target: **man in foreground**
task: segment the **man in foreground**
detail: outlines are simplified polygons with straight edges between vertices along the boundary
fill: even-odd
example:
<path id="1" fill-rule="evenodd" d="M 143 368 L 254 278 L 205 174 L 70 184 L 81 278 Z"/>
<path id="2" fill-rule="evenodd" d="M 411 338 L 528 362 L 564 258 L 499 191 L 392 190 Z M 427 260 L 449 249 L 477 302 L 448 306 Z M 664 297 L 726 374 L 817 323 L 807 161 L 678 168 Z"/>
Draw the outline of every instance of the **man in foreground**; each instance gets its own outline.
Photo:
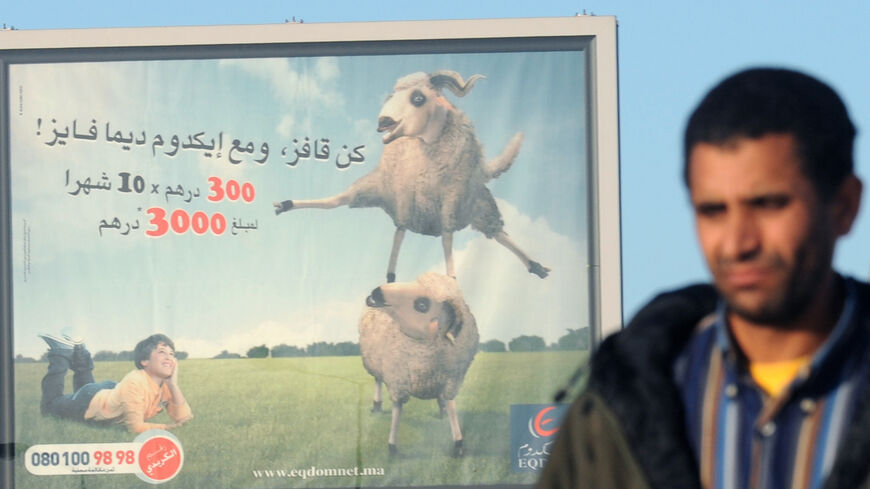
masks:
<path id="1" fill-rule="evenodd" d="M 139 342 L 134 349 L 134 362 L 137 368 L 126 375 L 120 382 L 106 381 L 95 383 L 93 373 L 94 364 L 90 354 L 81 342 L 66 338 L 43 334 L 42 337 L 50 347 L 47 356 L 49 363 L 48 371 L 42 381 L 41 413 L 81 421 L 95 422 L 106 421 L 122 423 L 132 432 L 139 433 L 152 429 L 171 429 L 182 425 L 193 417 L 191 410 L 178 384 L 178 365 L 173 342 L 165 335 L 155 334 Z M 145 422 L 158 414 L 166 406 L 173 423 L 167 424 Z M 65 377 L 68 370 L 73 370 L 73 394 L 63 394 Z"/>
<path id="2" fill-rule="evenodd" d="M 870 285 L 837 275 L 832 266 L 835 242 L 850 230 L 860 204 L 862 185 L 853 172 L 852 151 L 855 131 L 841 100 L 828 86 L 808 76 L 788 70 L 757 69 L 740 72 L 719 84 L 703 99 L 690 118 L 685 133 L 685 179 L 693 206 L 699 242 L 716 286 L 696 286 L 660 295 L 642 310 L 625 330 L 605 340 L 593 358 L 588 386 L 571 407 L 539 484 L 542 487 L 638 488 L 870 488 L 870 321 Z"/>

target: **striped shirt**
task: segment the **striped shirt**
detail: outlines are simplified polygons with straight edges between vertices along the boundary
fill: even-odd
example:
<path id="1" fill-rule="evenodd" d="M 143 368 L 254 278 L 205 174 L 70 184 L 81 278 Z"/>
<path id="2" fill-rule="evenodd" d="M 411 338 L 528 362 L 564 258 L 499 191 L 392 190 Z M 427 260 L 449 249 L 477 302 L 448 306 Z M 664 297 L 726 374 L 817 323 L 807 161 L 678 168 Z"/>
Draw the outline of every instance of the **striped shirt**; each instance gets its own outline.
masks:
<path id="1" fill-rule="evenodd" d="M 840 316 L 831 334 L 814 355 L 808 367 L 803 368 L 779 398 L 771 398 L 752 379 L 745 360 L 735 346 L 725 321 L 725 305 L 721 301 L 715 313 L 702 321 L 674 364 L 674 375 L 682 397 L 689 440 L 699 465 L 702 485 L 707 489 L 815 489 L 821 487 L 833 464 L 837 450 L 855 408 L 857 387 L 867 385 L 870 363 L 861 361 L 870 350 L 870 340 L 858 329 L 856 287 L 854 281 L 845 278 L 846 299 Z"/>

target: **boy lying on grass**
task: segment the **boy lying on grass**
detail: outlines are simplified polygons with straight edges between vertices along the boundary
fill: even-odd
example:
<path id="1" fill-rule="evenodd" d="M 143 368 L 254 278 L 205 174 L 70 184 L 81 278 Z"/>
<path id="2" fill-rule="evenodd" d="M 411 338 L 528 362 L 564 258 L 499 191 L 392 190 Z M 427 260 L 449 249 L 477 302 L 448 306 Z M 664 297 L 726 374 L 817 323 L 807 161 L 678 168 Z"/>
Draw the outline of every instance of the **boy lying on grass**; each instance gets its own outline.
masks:
<path id="1" fill-rule="evenodd" d="M 191 410 L 178 384 L 178 366 L 173 342 L 166 335 L 154 334 L 139 342 L 134 349 L 134 361 L 137 368 L 126 375 L 120 382 L 106 381 L 95 383 L 93 375 L 94 364 L 91 355 L 82 342 L 71 338 L 40 334 L 49 346 L 47 357 L 49 363 L 48 370 L 42 381 L 42 393 L 41 410 L 42 414 L 89 422 L 112 421 L 125 424 L 129 431 L 140 433 L 150 429 L 174 429 L 193 418 Z M 158 414 L 165 407 L 174 423 L 169 424 L 151 423 L 145 422 Z M 65 377 L 68 370 L 73 370 L 73 394 L 63 394 Z"/>

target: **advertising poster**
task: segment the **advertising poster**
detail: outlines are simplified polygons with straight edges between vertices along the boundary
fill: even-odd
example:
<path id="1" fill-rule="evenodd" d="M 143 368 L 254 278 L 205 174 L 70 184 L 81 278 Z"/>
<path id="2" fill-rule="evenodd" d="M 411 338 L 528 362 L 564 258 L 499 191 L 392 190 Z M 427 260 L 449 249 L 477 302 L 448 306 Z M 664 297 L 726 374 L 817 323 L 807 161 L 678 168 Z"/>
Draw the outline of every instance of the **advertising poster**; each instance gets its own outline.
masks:
<path id="1" fill-rule="evenodd" d="M 14 488 L 123 487 L 161 483 L 168 487 L 248 488 L 506 486 L 533 484 L 550 447 L 564 406 L 552 405 L 553 395 L 586 357 L 590 342 L 589 209 L 590 168 L 587 52 L 581 50 L 228 57 L 23 63 L 8 66 L 10 228 L 14 371 Z M 100 422 L 42 414 L 52 340 L 66 358 L 63 394 L 73 394 L 82 349 L 91 353 L 94 381 L 126 382 L 133 371 L 137 343 L 158 332 L 174 342 L 168 362 L 149 355 L 141 366 L 153 382 L 157 362 L 169 369 L 162 377 L 171 394 L 145 415 L 141 434 L 123 416 Z M 189 410 L 179 420 L 170 417 L 176 397 L 181 392 Z M 122 393 L 120 413 L 146 393 Z M 376 375 L 387 384 L 376 394 Z"/>

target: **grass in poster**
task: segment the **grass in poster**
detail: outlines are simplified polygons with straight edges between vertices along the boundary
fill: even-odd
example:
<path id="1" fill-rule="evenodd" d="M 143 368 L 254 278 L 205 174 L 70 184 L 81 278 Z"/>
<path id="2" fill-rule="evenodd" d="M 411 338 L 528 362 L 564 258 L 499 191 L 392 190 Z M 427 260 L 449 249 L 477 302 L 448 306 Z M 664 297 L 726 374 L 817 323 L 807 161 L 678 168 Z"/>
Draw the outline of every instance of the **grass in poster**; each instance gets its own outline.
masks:
<path id="1" fill-rule="evenodd" d="M 174 432 L 184 446 L 185 460 L 181 473 L 163 487 L 188 488 L 278 488 L 452 485 L 532 484 L 535 473 L 510 473 L 509 405 L 520 403 L 548 403 L 554 391 L 586 357 L 586 352 L 478 353 L 456 401 L 467 454 L 459 460 L 449 456 L 452 443 L 448 420 L 438 418 L 436 402 L 413 399 L 405 406 L 399 432 L 399 457 L 388 458 L 387 443 L 390 421 L 388 396 L 382 413 L 370 414 L 373 384 L 359 357 L 276 358 L 220 360 L 190 359 L 180 362 L 180 382 L 196 418 Z M 33 476 L 24 469 L 24 453 L 31 444 L 129 442 L 135 437 L 120 426 L 100 427 L 39 415 L 40 382 L 47 364 L 17 364 L 15 369 L 16 489 L 101 488 L 148 486 L 133 475 L 103 475 Z M 359 476 L 287 477 L 292 469 L 312 469 L 373 468 L 379 475 Z M 96 362 L 95 379 L 120 379 L 133 366 L 127 362 Z M 168 417 L 162 413 L 154 422 L 168 422 Z"/>

